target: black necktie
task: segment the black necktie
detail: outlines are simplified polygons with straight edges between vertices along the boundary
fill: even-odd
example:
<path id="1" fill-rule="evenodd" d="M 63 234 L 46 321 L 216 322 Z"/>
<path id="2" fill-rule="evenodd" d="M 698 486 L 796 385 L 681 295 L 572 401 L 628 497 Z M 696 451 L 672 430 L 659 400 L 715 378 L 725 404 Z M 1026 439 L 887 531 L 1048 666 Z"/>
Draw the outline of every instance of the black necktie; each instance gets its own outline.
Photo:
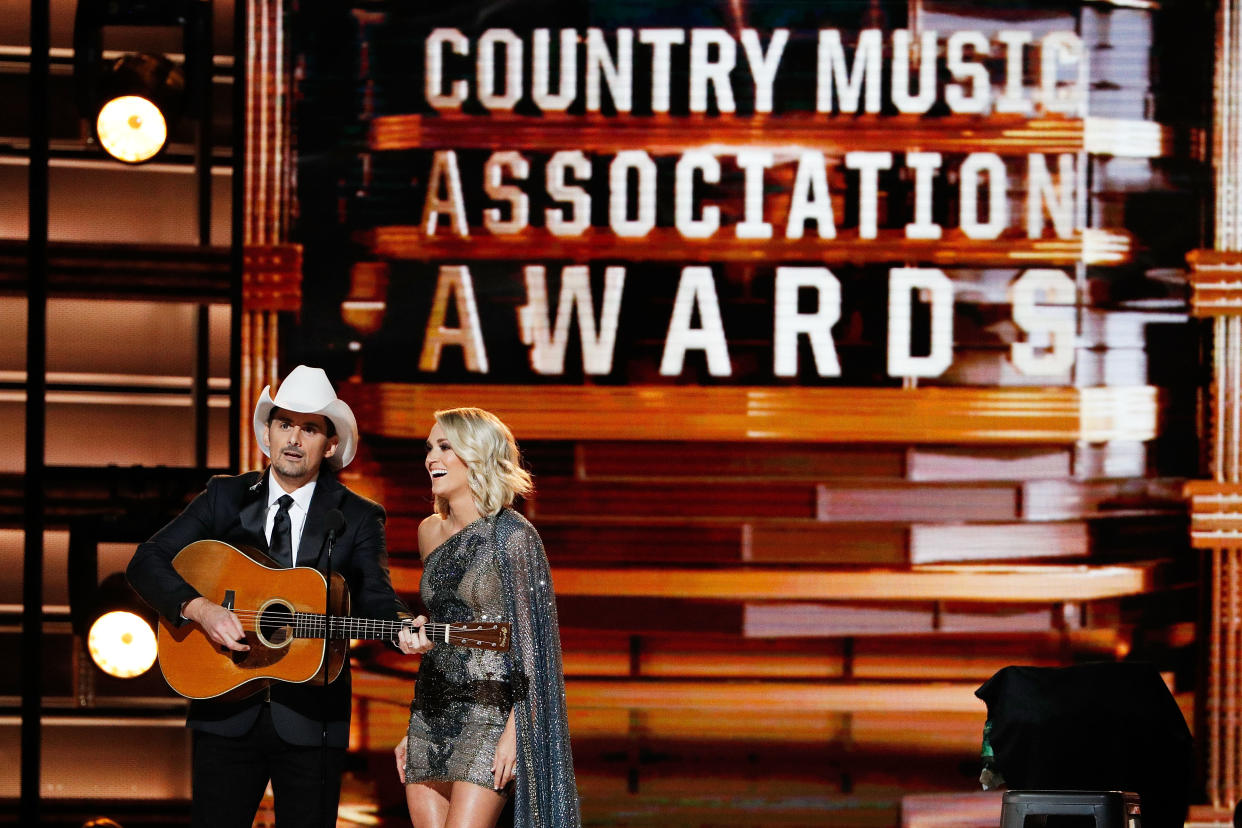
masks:
<path id="1" fill-rule="evenodd" d="M 292 552 L 291 522 L 289 514 L 289 509 L 293 502 L 291 495 L 285 494 L 278 499 L 279 508 L 273 520 L 270 545 L 270 556 L 280 567 L 290 567 L 293 561 Z"/>

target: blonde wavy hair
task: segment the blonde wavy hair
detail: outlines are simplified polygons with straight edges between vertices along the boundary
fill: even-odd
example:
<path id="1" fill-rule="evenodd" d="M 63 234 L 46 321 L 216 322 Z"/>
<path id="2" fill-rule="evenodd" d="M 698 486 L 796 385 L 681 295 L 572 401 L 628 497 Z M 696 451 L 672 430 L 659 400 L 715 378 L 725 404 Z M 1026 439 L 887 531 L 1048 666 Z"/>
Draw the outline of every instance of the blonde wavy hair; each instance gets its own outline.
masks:
<path id="1" fill-rule="evenodd" d="M 521 465 L 521 455 L 515 439 L 507 426 L 495 414 L 472 406 L 435 411 L 435 420 L 442 428 L 455 454 L 466 465 L 468 485 L 480 515 L 489 516 L 512 504 L 516 496 L 526 496 L 533 491 L 532 477 Z M 450 512 L 447 498 L 435 497 L 435 512 L 446 518 Z"/>

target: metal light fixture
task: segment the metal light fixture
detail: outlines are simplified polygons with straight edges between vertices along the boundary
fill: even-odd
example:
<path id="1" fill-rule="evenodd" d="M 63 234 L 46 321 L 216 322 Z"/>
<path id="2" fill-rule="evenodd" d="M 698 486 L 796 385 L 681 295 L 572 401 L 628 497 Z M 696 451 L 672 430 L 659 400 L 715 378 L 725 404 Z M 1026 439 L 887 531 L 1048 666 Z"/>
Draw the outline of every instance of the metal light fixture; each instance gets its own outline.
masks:
<path id="1" fill-rule="evenodd" d="M 167 144 L 171 128 L 184 109 L 188 99 L 203 101 L 210 71 L 210 48 L 209 44 L 210 0 L 78 0 L 74 32 L 74 77 L 79 110 L 103 149 L 115 159 L 135 165 L 154 158 Z M 142 53 L 126 54 L 105 64 L 103 57 L 103 29 L 107 26 L 153 26 L 181 28 L 186 66 L 177 66 L 165 56 Z"/>
<path id="2" fill-rule="evenodd" d="M 88 635 L 87 646 L 92 660 L 104 673 L 119 678 L 134 678 L 147 672 L 155 662 L 157 654 L 157 640 L 154 632 L 148 623 L 138 615 L 125 611 L 113 611 L 100 616 L 92 625 Z"/>
<path id="3" fill-rule="evenodd" d="M 119 678 L 134 678 L 149 671 L 156 659 L 155 613 L 129 585 L 123 572 L 113 572 L 99 581 L 99 545 L 101 541 L 133 537 L 136 531 L 126 523 L 99 516 L 87 516 L 71 521 L 68 554 L 68 597 L 73 631 L 96 666 L 107 675 Z"/>
<path id="4" fill-rule="evenodd" d="M 113 573 L 99 586 L 96 607 L 86 635 L 86 648 L 92 660 L 100 670 L 116 678 L 132 678 L 142 675 L 151 668 L 157 658 L 157 643 L 154 627 L 148 618 L 150 614 L 127 583 L 122 573 Z"/>
<path id="5" fill-rule="evenodd" d="M 146 54 L 127 54 L 112 64 L 102 83 L 102 103 L 94 120 L 95 133 L 103 149 L 115 159 L 128 163 L 141 163 L 151 159 L 162 150 L 167 141 L 170 123 L 175 121 L 180 112 L 185 85 L 182 70 L 165 57 Z"/>

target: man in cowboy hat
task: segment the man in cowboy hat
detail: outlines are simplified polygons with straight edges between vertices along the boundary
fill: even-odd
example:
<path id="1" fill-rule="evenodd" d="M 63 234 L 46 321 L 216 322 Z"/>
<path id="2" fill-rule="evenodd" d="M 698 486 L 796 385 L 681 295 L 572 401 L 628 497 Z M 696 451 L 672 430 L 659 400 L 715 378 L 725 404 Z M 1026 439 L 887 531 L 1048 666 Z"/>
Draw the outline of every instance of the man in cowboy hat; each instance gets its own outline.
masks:
<path id="1" fill-rule="evenodd" d="M 337 397 L 323 369 L 298 365 L 283 382 L 274 399 L 265 388 L 254 410 L 254 427 L 259 446 L 272 461 L 266 470 L 212 478 L 205 489 L 179 516 L 138 547 L 126 573 L 137 592 L 175 626 L 194 622 L 221 649 L 222 657 L 248 650 L 243 629 L 233 612 L 203 596 L 174 570 L 172 559 L 191 542 L 210 539 L 261 550 L 279 566 L 308 566 L 323 570 L 326 563 L 346 578 L 353 615 L 394 621 L 409 614 L 394 592 L 387 567 L 383 508 L 345 488 L 334 474 L 353 460 L 358 442 L 357 423 L 348 405 Z M 341 676 L 326 686 L 318 681 L 297 684 L 276 682 L 268 689 L 238 700 L 194 700 L 186 722 L 193 730 L 193 826 L 250 826 L 270 778 L 278 826 L 334 825 L 350 719 L 350 678 L 347 661 Z M 403 629 L 398 646 L 409 654 L 424 648 L 425 639 Z M 335 545 L 326 544 L 328 532 L 335 534 Z M 322 792 L 324 777 L 328 780 L 326 801 Z"/>

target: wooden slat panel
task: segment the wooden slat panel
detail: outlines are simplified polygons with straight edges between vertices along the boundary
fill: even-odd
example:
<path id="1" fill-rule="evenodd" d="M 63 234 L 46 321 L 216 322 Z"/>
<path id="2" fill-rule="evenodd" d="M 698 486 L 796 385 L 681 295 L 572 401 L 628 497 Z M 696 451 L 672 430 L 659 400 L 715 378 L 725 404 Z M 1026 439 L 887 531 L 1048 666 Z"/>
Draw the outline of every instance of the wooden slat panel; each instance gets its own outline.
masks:
<path id="1" fill-rule="evenodd" d="M 580 481 L 548 480 L 541 483 L 538 490 L 527 500 L 527 515 L 537 523 L 545 516 L 573 516 L 577 518 L 593 515 L 607 515 L 615 518 L 632 516 L 655 517 L 733 517 L 814 518 L 816 514 L 816 487 L 809 484 L 769 483 L 761 487 L 750 483 L 716 482 L 706 487 L 688 486 L 683 483 L 646 482 L 642 483 L 616 482 L 602 484 Z"/>
<path id="2" fill-rule="evenodd" d="M 1094 481 L 1050 480 L 1025 482 L 1022 487 L 1022 517 L 1031 520 L 1061 520 L 1100 515 L 1118 517 L 1128 514 L 1149 514 L 1157 512 L 1183 514 L 1187 505 L 1181 490 L 1185 481 L 1179 478 L 1148 478 L 1143 479 L 1101 480 Z"/>
<path id="3" fill-rule="evenodd" d="M 567 681 L 567 698 L 570 709 L 716 710 L 762 708 L 770 711 L 881 712 L 891 711 L 984 712 L 984 704 L 973 696 L 978 682 L 845 683 L 748 681 L 670 681 L 572 680 Z M 354 693 L 364 698 L 408 705 L 411 691 L 408 681 L 358 670 L 353 673 Z"/>
<path id="4" fill-rule="evenodd" d="M 1091 552 L 1087 525 L 1082 522 L 1059 523 L 962 525 L 944 524 L 911 527 L 910 558 L 913 564 L 967 561 L 1085 557 Z"/>
<path id="5" fill-rule="evenodd" d="M 900 828 L 994 828 L 1000 824 L 1003 790 L 946 793 L 903 795 L 901 802 L 901 817 Z"/>
<path id="6" fill-rule="evenodd" d="M 1153 439 L 1157 433 L 1159 393 L 1155 387 L 990 389 L 982 388 L 839 388 L 516 386 L 478 385 L 424 385 L 389 383 L 344 383 L 338 391 L 356 412 L 362 431 L 392 438 L 423 440 L 436 409 L 468 404 L 490 409 L 504 420 L 520 440 L 557 439 L 774 441 L 778 442 L 938 444 L 1037 444 Z"/>
<path id="7" fill-rule="evenodd" d="M 1157 563 L 1142 564 L 1099 566 L 1024 565 L 1002 566 L 939 566 L 910 571 L 876 569 L 836 571 L 797 569 L 746 568 L 714 570 L 635 568 L 624 569 L 560 568 L 554 572 L 557 595 L 641 598 L 673 598 L 739 601 L 774 599 L 797 600 L 948 600 L 1025 603 L 1092 600 L 1138 594 L 1156 589 L 1160 583 Z M 393 566 L 393 583 L 400 592 L 416 593 L 421 569 Z"/>
<path id="8" fill-rule="evenodd" d="M 763 641 L 716 637 L 684 636 L 673 638 L 657 636 L 640 638 L 637 656 L 638 674 L 642 677 L 740 679 L 751 678 L 786 679 L 840 679 L 846 673 L 844 644 L 839 641 Z"/>
<path id="9" fill-rule="evenodd" d="M 564 522 L 540 520 L 539 527 L 549 558 L 554 567 L 590 562 L 594 564 L 689 563 L 736 563 L 744 560 L 745 525 L 716 526 L 619 523 L 614 525 L 599 525 L 592 521 L 580 522 L 570 519 Z"/>
<path id="10" fill-rule="evenodd" d="M 1017 518 L 1019 509 L 1018 488 L 1012 485 L 947 485 L 923 484 L 852 486 L 835 484 L 819 486 L 818 519 L 825 521 L 843 520 L 852 521 L 1010 521 Z"/>
<path id="11" fill-rule="evenodd" d="M 1060 559 L 1099 555 L 1128 558 L 1143 555 L 1158 556 L 1185 544 L 1185 525 L 1175 516 L 1149 516 L 1141 519 L 1130 513 L 1084 521 L 1008 522 L 973 524 L 945 524 L 893 522 L 833 523 L 796 519 L 633 517 L 542 515 L 536 520 L 552 567 L 613 566 L 628 564 L 809 564 L 825 566 L 908 566 L 937 563 Z M 390 516 L 387 527 L 389 551 L 394 562 L 417 566 L 416 529 L 420 519 Z"/>
<path id="12" fill-rule="evenodd" d="M 683 742 L 700 745 L 749 743 L 804 744 L 830 745 L 848 733 L 848 715 L 830 712 L 810 714 L 805 712 L 773 711 L 758 707 L 741 715 L 722 715 L 721 711 L 709 708 L 666 710 L 605 710 L 590 708 L 570 712 L 570 727 L 575 739 L 589 732 L 592 738 L 619 738 Z M 675 790 L 677 799 L 684 799 L 686 790 L 702 791 L 705 783 L 700 779 L 696 783 L 684 778 L 668 779 L 661 773 L 643 784 L 643 790 L 653 793 L 657 778 L 666 797 Z M 659 808 L 661 818 L 650 825 L 686 824 L 671 821 L 668 806 Z M 575 730 L 575 722 L 589 718 L 595 727 L 592 732 Z M 606 729 L 607 725 L 618 720 L 617 714 L 624 714 L 627 727 L 620 730 Z M 688 823 L 694 825 L 721 825 L 720 817 L 698 820 Z"/>
<path id="13" fill-rule="evenodd" d="M 582 478 L 594 480 L 657 479 L 709 480 L 729 477 L 753 480 L 798 480 L 819 481 L 838 478 L 902 478 L 905 467 L 905 452 L 899 448 L 793 444 L 787 445 L 738 443 L 726 444 L 680 441 L 648 442 L 585 441 L 580 444 L 578 464 Z"/>
<path id="14" fill-rule="evenodd" d="M 816 604 L 773 601 L 761 603 L 752 603 L 744 605 L 743 634 L 748 637 L 762 639 L 790 637 L 818 637 L 829 638 L 895 634 L 914 635 L 933 632 L 936 622 L 936 608 L 933 604 L 916 602 L 872 604 Z"/>
<path id="15" fill-rule="evenodd" d="M 983 711 L 957 712 L 935 711 L 852 714 L 832 711 L 770 710 L 760 704 L 740 715 L 736 709 L 728 709 L 729 716 L 714 708 L 653 709 L 573 707 L 569 711 L 569 727 L 576 747 L 594 741 L 682 741 L 711 748 L 714 743 L 731 746 L 770 745 L 813 745 L 821 751 L 835 745 L 859 752 L 867 750 L 899 751 L 907 755 L 918 752 L 961 755 L 977 753 L 981 732 Z M 404 735 L 409 718 L 408 695 L 402 700 L 399 692 L 382 698 L 371 695 L 371 686 L 365 683 L 355 695 L 354 726 L 351 735 L 351 750 L 376 751 L 390 757 L 393 745 Z M 687 790 L 702 790 L 703 780 L 676 777 L 667 781 L 672 790 L 682 794 Z M 658 807 L 661 819 L 651 824 L 668 824 L 668 806 L 666 800 Z M 583 756 L 578 757 L 579 784 L 585 788 L 584 779 Z M 808 825 L 824 816 L 821 810 L 808 813 Z M 621 792 L 627 808 L 633 808 L 633 796 Z M 642 786 L 648 792 L 662 773 Z M 720 824 L 719 814 L 711 822 Z"/>
<path id="16" fill-rule="evenodd" d="M 905 711 L 984 712 L 984 705 L 972 695 L 978 683 L 834 684 L 791 682 L 695 682 L 691 681 L 631 682 L 603 681 L 599 682 L 573 682 L 566 688 L 570 707 L 666 709 L 679 710 L 701 708 L 743 710 L 761 706 L 769 710 L 861 712 L 901 710 Z"/>
<path id="17" fill-rule="evenodd" d="M 693 114 L 674 117 L 659 114 L 640 118 L 618 118 L 597 114 L 544 113 L 536 117 L 494 112 L 484 119 L 464 113 L 439 113 L 433 116 L 393 115 L 373 119 L 368 142 L 373 150 L 496 148 L 498 135 L 503 135 L 505 149 L 555 152 L 570 146 L 593 152 L 613 152 L 641 147 L 652 154 L 675 154 L 692 147 L 750 149 L 762 145 L 789 145 L 839 153 L 858 150 L 905 150 L 916 144 L 923 151 L 971 153 L 985 147 L 994 152 L 1014 154 L 1079 152 L 1083 149 L 1084 121 L 1053 116 L 1030 120 L 1021 116 L 994 115 L 984 120 L 972 116 L 954 115 L 938 117 L 933 125 L 921 117 L 853 115 L 837 119 L 806 113 L 728 119 Z"/>
<path id="18" fill-rule="evenodd" d="M 930 599 L 913 600 L 897 595 L 868 599 L 852 599 L 847 602 L 787 601 L 776 595 L 762 602 L 715 602 L 670 598 L 639 598 L 562 595 L 558 597 L 561 627 L 581 635 L 608 637 L 620 630 L 647 640 L 653 636 L 701 639 L 706 635 L 726 636 L 735 641 L 750 637 L 770 642 L 775 638 L 800 639 L 809 647 L 811 641 L 850 636 L 902 635 L 911 636 L 1072 634 L 1084 635 L 1122 624 L 1116 599 L 1092 601 L 1090 621 L 1079 621 L 1077 616 L 1066 620 L 1063 602 L 1047 601 L 1038 603 L 936 602 Z"/>
<path id="19" fill-rule="evenodd" d="M 140 299 L 144 301 L 194 301 L 229 303 L 232 280 L 228 248 L 218 247 L 51 242 L 48 253 L 48 288 L 60 296 L 82 296 Z M 0 292 L 26 295 L 28 265 L 25 240 L 0 240 Z"/>
<path id="20" fill-rule="evenodd" d="M 977 756 L 982 738 L 982 728 L 987 714 L 981 702 L 978 710 L 947 710 L 934 713 L 914 711 L 904 716 L 898 711 L 861 711 L 850 718 L 850 736 L 853 743 L 872 751 L 907 757 L 919 755 L 944 757 L 944 755 Z"/>
<path id="21" fill-rule="evenodd" d="M 561 636 L 565 675 L 574 677 L 693 678 L 735 679 L 775 678 L 788 679 L 838 679 L 845 675 L 845 645 L 839 640 L 820 639 L 816 640 L 748 640 L 735 635 L 689 633 L 673 635 L 662 633 L 640 635 L 609 630 L 587 630 L 561 624 Z M 404 672 L 412 683 L 417 671 L 418 661 L 383 647 L 370 650 L 355 650 L 354 654 L 368 666 L 396 676 Z"/>
<path id="22" fill-rule="evenodd" d="M 1004 610 L 951 613 L 932 603 L 914 601 L 880 600 L 870 603 L 794 603 L 779 601 L 745 604 L 743 620 L 744 636 L 765 639 L 787 637 L 852 637 L 893 635 L 920 636 L 931 634 L 958 633 L 965 629 L 976 635 L 1056 633 L 1065 626 L 1048 604 L 1030 606 L 1006 604 Z"/>
<path id="23" fill-rule="evenodd" d="M 1013 480 L 1069 478 L 1072 471 L 1072 455 L 1070 449 L 1057 447 L 1010 448 L 1006 447 L 986 448 L 965 447 L 961 448 L 947 446 L 934 448 L 916 447 L 909 452 L 909 479 L 916 481 Z"/>
<path id="24" fill-rule="evenodd" d="M 902 526 L 867 524 L 813 524 L 786 522 L 747 523 L 742 559 L 750 563 L 769 564 L 804 563 L 835 566 L 884 565 L 907 566 L 910 562 L 908 548 L 909 529 Z"/>
<path id="25" fill-rule="evenodd" d="M 693 635 L 717 634 L 738 637 L 742 630 L 742 605 L 730 602 L 708 603 L 677 597 L 664 597 L 576 595 L 558 589 L 557 601 L 561 626 L 597 633 L 611 634 L 619 630 L 627 633 Z"/>
<path id="26" fill-rule="evenodd" d="M 975 680 L 981 683 L 1003 667 L 1014 664 L 1034 666 L 1061 667 L 1072 653 L 1068 637 L 1051 634 L 1035 636 L 974 636 L 968 641 L 959 636 L 927 636 L 912 640 L 876 637 L 864 637 L 856 640 L 851 658 L 852 676 L 858 679 L 909 680 Z M 1117 651 L 1097 650 L 1087 652 L 1096 657 L 1115 658 Z"/>
<path id="27" fill-rule="evenodd" d="M 1017 233 L 994 240 L 972 240 L 951 229 L 934 242 L 907 238 L 903 230 L 878 230 L 874 238 L 860 238 L 855 230 L 841 230 L 832 239 L 809 235 L 798 239 L 776 237 L 757 244 L 751 239 L 724 236 L 707 239 L 689 239 L 673 228 L 657 227 L 647 232 L 641 240 L 619 236 L 601 229 L 592 229 L 573 237 L 558 236 L 540 227 L 529 227 L 517 235 L 492 235 L 482 227 L 470 228 L 467 235 L 458 235 L 446 229 L 429 234 L 419 225 L 386 225 L 366 232 L 363 238 L 373 255 L 389 259 L 426 262 L 493 261 L 592 261 L 732 263 L 766 265 L 774 261 L 786 263 L 811 262 L 820 265 L 886 264 L 895 261 L 917 261 L 925 264 L 958 267 L 1010 266 L 1027 267 L 1034 261 L 1050 267 L 1098 262 L 1084 237 L 1031 239 Z M 1128 238 L 1116 235 L 1121 252 L 1110 265 L 1128 260 Z"/>
<path id="28" fill-rule="evenodd" d="M 823 521 L 935 522 L 1049 520 L 1183 513 L 1183 500 L 1180 494 L 1181 480 L 1039 481 L 1024 484 L 984 483 L 833 482 L 820 484 L 743 480 L 734 477 L 673 481 L 655 475 L 643 480 L 637 477 L 606 481 L 544 478 L 526 502 L 526 514 L 536 521 L 575 519 L 579 521 L 665 518 L 749 520 L 808 519 Z M 421 481 L 409 485 L 398 478 L 360 486 L 360 491 L 383 501 L 391 513 L 425 515 L 432 507 L 427 485 Z"/>

